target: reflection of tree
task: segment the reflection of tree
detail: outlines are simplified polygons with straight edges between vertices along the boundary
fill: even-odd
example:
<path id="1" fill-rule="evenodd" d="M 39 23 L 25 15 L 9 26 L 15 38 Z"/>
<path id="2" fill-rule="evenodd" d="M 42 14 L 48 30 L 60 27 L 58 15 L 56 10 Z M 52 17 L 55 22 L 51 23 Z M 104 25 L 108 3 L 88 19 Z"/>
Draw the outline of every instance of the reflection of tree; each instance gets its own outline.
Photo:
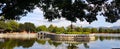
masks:
<path id="1" fill-rule="evenodd" d="M 100 36 L 99 39 L 100 41 L 107 40 L 120 40 L 120 37 L 115 37 L 113 36 L 114 37 L 110 36 L 103 37 L 105 36 Z"/>
<path id="2" fill-rule="evenodd" d="M 99 37 L 100 41 L 103 41 L 104 39 L 105 38 L 101 36 Z"/>
<path id="3" fill-rule="evenodd" d="M 24 41 L 21 40 L 19 41 L 18 46 L 23 46 L 23 48 L 28 48 L 32 46 L 34 44 L 35 40 L 33 39 L 29 39 L 31 40 L 22 40 Z"/>
<path id="4" fill-rule="evenodd" d="M 53 42 L 52 40 L 48 40 L 48 42 L 50 45 L 54 45 L 56 47 L 62 44 L 62 43 Z M 44 45 L 46 42 L 46 40 L 37 40 L 37 43 Z"/>
<path id="5" fill-rule="evenodd" d="M 67 49 L 78 49 L 77 45 L 76 47 L 75 44 L 69 44 L 67 47 Z"/>
<path id="6" fill-rule="evenodd" d="M 5 43 L 0 44 L 0 49 L 4 49 L 2 48 L 7 49 L 13 49 L 16 45 L 17 42 L 12 40 L 8 40 L 4 42 Z"/>
<path id="7" fill-rule="evenodd" d="M 83 43 L 83 44 L 85 48 L 89 48 L 89 45 L 87 43 Z"/>
<path id="8" fill-rule="evenodd" d="M 48 40 L 48 42 L 51 46 L 52 44 L 52 40 Z"/>
<path id="9" fill-rule="evenodd" d="M 37 43 L 44 45 L 46 42 L 46 40 L 37 40 Z"/>
<path id="10" fill-rule="evenodd" d="M 70 44 L 66 47 L 69 49 L 77 49 L 79 48 L 75 45 L 79 45 L 77 44 Z M 89 45 L 87 43 L 83 43 L 83 44 L 85 48 L 89 48 Z"/>
<path id="11" fill-rule="evenodd" d="M 0 49 L 13 49 L 15 47 L 23 46 L 24 48 L 28 48 L 32 46 L 34 44 L 35 40 L 34 39 L 28 40 L 22 40 L 12 39 L 9 39 L 5 40 L 5 42 L 1 43 L 0 44 Z"/>
<path id="12" fill-rule="evenodd" d="M 62 44 L 62 43 L 53 42 L 52 44 L 56 47 Z"/>
<path id="13" fill-rule="evenodd" d="M 95 37 L 95 41 L 99 39 L 99 37 Z"/>

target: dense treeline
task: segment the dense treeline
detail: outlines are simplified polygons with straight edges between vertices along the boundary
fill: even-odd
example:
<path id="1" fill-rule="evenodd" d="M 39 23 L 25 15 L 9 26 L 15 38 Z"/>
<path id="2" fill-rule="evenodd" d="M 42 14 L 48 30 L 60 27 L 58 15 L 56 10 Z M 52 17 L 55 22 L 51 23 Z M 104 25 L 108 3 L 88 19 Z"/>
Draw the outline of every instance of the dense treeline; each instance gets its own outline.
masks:
<path id="1" fill-rule="evenodd" d="M 14 32 L 24 32 L 22 31 L 31 32 L 35 32 L 36 28 L 34 24 L 29 22 L 27 22 L 23 24 L 17 22 L 13 20 L 10 20 L 6 21 L 0 21 L 0 31 L 2 32 L 6 32 L 4 33 L 9 32 L 9 33 Z"/>
<path id="2" fill-rule="evenodd" d="M 23 24 L 21 23 L 17 23 L 17 22 L 13 20 L 8 20 L 10 21 L 0 21 L 0 31 L 4 30 L 4 32 L 23 32 L 24 31 L 29 32 L 33 32 L 46 31 L 59 34 L 83 34 L 96 33 L 120 33 L 120 29 L 116 29 L 106 28 L 88 28 L 78 27 L 72 26 L 71 28 L 71 25 L 65 28 L 64 27 L 60 27 L 54 26 L 51 24 L 51 25 L 47 27 L 44 25 L 38 26 L 36 27 L 33 23 L 27 22 Z"/>
<path id="3" fill-rule="evenodd" d="M 77 27 L 73 26 L 71 30 L 71 25 L 65 28 L 64 27 L 60 27 L 54 26 L 52 24 L 48 27 L 47 27 L 44 25 L 43 25 L 36 27 L 36 32 L 41 31 L 46 31 L 54 33 L 60 34 L 64 33 L 62 34 L 83 34 L 96 33 L 120 33 L 120 29 L 116 29 L 106 28 L 89 28 Z"/>

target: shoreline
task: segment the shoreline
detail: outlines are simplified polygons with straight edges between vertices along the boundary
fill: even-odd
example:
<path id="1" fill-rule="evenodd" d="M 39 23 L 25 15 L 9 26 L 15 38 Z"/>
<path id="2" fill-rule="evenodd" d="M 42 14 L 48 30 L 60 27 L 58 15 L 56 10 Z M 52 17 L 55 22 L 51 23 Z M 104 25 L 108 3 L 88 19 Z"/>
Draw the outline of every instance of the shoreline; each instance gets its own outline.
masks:
<path id="1" fill-rule="evenodd" d="M 0 38 L 20 38 L 24 39 L 37 38 L 37 36 L 38 38 L 37 33 L 0 33 Z M 117 33 L 113 34 L 114 33 L 110 34 L 112 33 L 92 33 L 88 35 L 101 36 L 116 36 L 120 37 L 120 34 L 119 33 L 115 34 Z M 70 35 L 69 33 L 68 35 Z M 66 33 L 66 35 L 67 35 L 67 34 Z M 72 35 L 72 34 L 71 33 L 71 35 Z"/>
<path id="2" fill-rule="evenodd" d="M 0 34 L 0 38 L 24 38 L 22 39 L 27 38 L 37 38 L 37 33 L 3 33 L 5 34 L 1 33 Z"/>

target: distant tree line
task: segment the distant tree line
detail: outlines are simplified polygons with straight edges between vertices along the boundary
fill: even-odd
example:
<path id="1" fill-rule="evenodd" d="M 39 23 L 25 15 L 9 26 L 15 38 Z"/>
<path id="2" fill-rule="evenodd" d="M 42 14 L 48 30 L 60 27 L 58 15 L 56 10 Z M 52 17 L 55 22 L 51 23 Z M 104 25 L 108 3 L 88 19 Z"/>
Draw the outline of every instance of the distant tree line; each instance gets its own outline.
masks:
<path id="1" fill-rule="evenodd" d="M 120 29 L 116 29 L 106 28 L 89 28 L 77 27 L 73 27 L 72 30 L 70 26 L 69 26 L 65 28 L 64 27 L 60 27 L 54 26 L 52 24 L 48 27 L 44 26 L 46 25 L 38 26 L 36 29 L 37 33 L 39 31 L 48 31 L 53 33 L 62 34 L 60 33 L 67 34 L 83 34 L 96 33 L 120 33 Z"/>
<path id="2" fill-rule="evenodd" d="M 32 23 L 28 22 L 22 23 L 24 24 L 20 23 L 19 23 L 13 20 L 8 20 L 10 21 L 0 21 L 0 30 L 4 30 L 4 32 L 23 32 L 24 31 L 29 32 L 33 32 L 46 31 L 53 33 L 62 34 L 83 34 L 96 33 L 120 33 L 120 29 L 116 29 L 106 28 L 90 28 L 76 27 L 74 25 L 72 29 L 71 26 L 71 25 L 65 28 L 66 27 L 58 27 L 51 24 L 51 25 L 47 27 L 45 25 L 37 26 L 37 27 Z"/>
<path id="3" fill-rule="evenodd" d="M 22 31 L 31 32 L 35 32 L 36 28 L 34 24 L 32 23 L 27 22 L 23 24 L 21 23 L 19 23 L 13 20 L 8 20 L 6 21 L 0 21 L 0 30 L 5 30 L 2 32 L 6 33 L 7 32 L 11 33 L 12 32 L 24 32 Z"/>

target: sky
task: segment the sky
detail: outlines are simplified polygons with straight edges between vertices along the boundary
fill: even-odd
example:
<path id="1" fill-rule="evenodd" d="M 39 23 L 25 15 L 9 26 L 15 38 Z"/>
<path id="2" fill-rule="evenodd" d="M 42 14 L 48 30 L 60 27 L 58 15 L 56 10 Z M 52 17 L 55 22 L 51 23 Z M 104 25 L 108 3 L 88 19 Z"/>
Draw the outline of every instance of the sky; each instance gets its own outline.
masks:
<path id="1" fill-rule="evenodd" d="M 44 25 L 48 26 L 47 27 L 52 24 L 59 27 L 63 27 L 61 26 L 65 27 L 69 26 L 71 23 L 70 21 L 65 20 L 65 18 L 57 19 L 56 19 L 51 22 L 50 22 L 46 19 L 44 19 L 43 14 L 43 12 L 38 8 L 37 8 L 33 10 L 33 13 L 29 13 L 25 16 L 21 18 L 18 22 L 21 23 L 29 22 L 33 23 L 37 26 Z M 78 20 L 76 23 L 72 23 L 72 24 L 76 26 L 89 27 L 109 27 L 116 26 L 120 26 L 120 20 L 116 21 L 118 22 L 113 23 L 105 22 L 105 18 L 102 16 L 98 15 L 97 18 L 100 18 L 98 20 L 93 22 L 90 24 L 88 22 L 84 21 L 82 22 Z"/>

